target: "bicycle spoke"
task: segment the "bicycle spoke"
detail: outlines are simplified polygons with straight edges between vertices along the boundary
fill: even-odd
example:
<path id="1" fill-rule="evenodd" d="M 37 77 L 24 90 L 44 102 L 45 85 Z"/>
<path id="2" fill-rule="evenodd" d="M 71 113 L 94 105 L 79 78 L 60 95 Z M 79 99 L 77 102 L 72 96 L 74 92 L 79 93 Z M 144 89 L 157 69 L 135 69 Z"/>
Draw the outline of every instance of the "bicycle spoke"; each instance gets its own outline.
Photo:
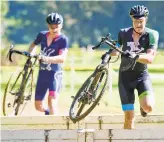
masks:
<path id="1" fill-rule="evenodd" d="M 32 94 L 32 82 L 28 73 L 28 79 L 25 80 L 24 77 L 25 76 L 21 73 L 19 73 L 17 77 L 16 74 L 11 77 L 10 78 L 6 86 L 3 101 L 3 111 L 4 115 L 13 115 L 13 114 L 17 115 L 21 115 L 25 108 L 27 101 L 28 101 L 32 98 L 30 97 Z M 32 72 L 31 73 L 32 75 Z"/>
<path id="2" fill-rule="evenodd" d="M 76 117 L 79 116 L 83 109 L 85 105 L 83 102 L 79 109 L 77 113 Z"/>
<path id="3" fill-rule="evenodd" d="M 74 98 L 74 99 L 70 108 L 70 110 L 69 114 L 71 119 L 74 123 L 78 121 L 79 121 L 85 117 L 94 109 L 96 105 L 98 105 L 101 98 L 104 93 L 105 89 L 107 85 L 108 74 L 108 70 L 105 68 L 104 68 L 99 71 L 95 72 L 87 79 L 79 90 Z"/>
<path id="4" fill-rule="evenodd" d="M 25 103 L 21 104 L 23 105 L 20 105 L 18 109 L 19 109 L 18 112 L 19 115 L 22 115 L 23 112 L 27 103 L 26 101 Z M 19 110 L 20 110 L 20 111 L 19 112 Z"/>

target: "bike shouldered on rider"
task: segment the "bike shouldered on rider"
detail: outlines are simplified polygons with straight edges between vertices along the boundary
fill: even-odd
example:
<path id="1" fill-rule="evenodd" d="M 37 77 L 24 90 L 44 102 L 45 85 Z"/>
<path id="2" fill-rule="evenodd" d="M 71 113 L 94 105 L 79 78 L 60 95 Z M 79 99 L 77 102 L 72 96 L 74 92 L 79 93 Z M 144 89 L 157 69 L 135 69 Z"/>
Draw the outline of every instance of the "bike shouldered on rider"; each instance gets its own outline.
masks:
<path id="1" fill-rule="evenodd" d="M 121 58 L 121 62 L 119 70 L 119 80 L 118 82 L 120 98 L 122 106 L 122 110 L 124 111 L 124 118 L 125 116 L 124 125 L 124 129 L 132 129 L 136 126 L 134 126 L 134 121 L 135 117 L 134 110 L 135 97 L 134 90 L 137 89 L 138 93 L 141 115 L 144 117 L 146 117 L 148 113 L 152 111 L 154 104 L 154 93 L 151 80 L 147 69 L 147 64 L 151 64 L 153 61 L 156 54 L 157 46 L 158 48 L 159 33 L 156 31 L 152 29 L 146 27 L 146 24 L 148 20 L 149 11 L 147 7 L 139 5 L 138 5 L 131 7 L 129 14 L 132 20 L 132 27 L 121 29 L 118 35 L 118 42 L 119 43 L 115 44 L 128 54 L 131 54 L 131 58 L 136 56 L 135 52 L 139 50 L 143 49 L 137 60 L 137 62 L 133 70 L 131 68 L 125 71 L 122 71 L 122 68 L 128 64 L 128 59 L 122 55 Z M 114 56 L 120 54 L 116 51 L 115 51 L 110 55 Z"/>
<path id="2" fill-rule="evenodd" d="M 28 52 L 32 54 L 36 46 L 40 44 L 41 46 L 41 55 L 39 55 L 40 65 L 37 81 L 36 89 L 35 94 L 35 109 L 41 112 L 45 112 L 45 115 L 57 115 L 57 101 L 59 96 L 59 92 L 61 88 L 62 76 L 62 64 L 65 61 L 68 49 L 68 40 L 67 36 L 60 32 L 63 26 L 63 16 L 58 13 L 51 13 L 46 17 L 46 21 L 48 25 L 48 31 L 41 31 L 36 37 L 36 38 L 31 44 Z M 48 98 L 48 107 L 45 107 L 43 103 L 47 90 L 49 91 Z"/>

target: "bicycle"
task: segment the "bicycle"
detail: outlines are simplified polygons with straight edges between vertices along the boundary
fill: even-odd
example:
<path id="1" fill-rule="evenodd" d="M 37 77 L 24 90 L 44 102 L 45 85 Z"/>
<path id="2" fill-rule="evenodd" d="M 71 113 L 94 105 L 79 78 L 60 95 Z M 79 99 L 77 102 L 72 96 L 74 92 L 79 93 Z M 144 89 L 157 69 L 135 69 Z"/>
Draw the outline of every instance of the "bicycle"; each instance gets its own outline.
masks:
<path id="1" fill-rule="evenodd" d="M 16 73 L 16 78 L 14 78 L 14 74 L 13 76 L 12 74 L 8 81 L 5 90 L 3 100 L 3 112 L 4 116 L 13 115 L 21 115 L 27 103 L 27 102 L 31 100 L 32 93 L 33 79 L 33 75 L 34 69 L 37 59 L 38 55 L 31 55 L 27 52 L 17 51 L 19 50 L 14 50 L 14 46 L 12 45 L 10 48 L 7 56 L 12 63 L 12 54 L 15 53 L 26 56 L 27 57 L 27 61 L 26 61 L 24 66 L 22 70 L 17 74 Z M 32 61 L 32 58 L 34 58 L 34 61 Z"/>
<path id="2" fill-rule="evenodd" d="M 117 47 L 116 44 L 117 41 L 111 39 L 111 34 L 109 34 L 105 37 L 102 37 L 100 43 L 96 46 L 91 48 L 93 49 L 93 50 L 98 48 L 104 43 L 110 46 L 111 48 L 106 53 L 102 59 L 101 63 L 97 66 L 93 73 L 89 76 L 78 91 L 75 96 L 72 96 L 73 100 L 71 106 L 70 105 L 69 115 L 70 119 L 75 123 L 86 117 L 99 103 L 99 102 L 103 95 L 105 91 L 106 85 L 107 87 L 108 78 L 109 74 L 108 73 L 107 65 L 109 65 L 111 58 L 111 56 L 110 55 L 113 50 L 116 50 L 121 54 L 129 59 L 129 64 L 121 70 L 126 70 L 132 67 L 133 70 L 138 56 L 134 57 L 136 58 L 131 58 L 130 55 L 125 52 L 124 52 Z M 141 50 L 137 52 L 137 55 L 139 55 L 139 53 L 143 50 Z M 119 57 L 118 55 L 118 58 L 115 60 L 117 61 Z M 88 108 L 86 108 L 87 106 L 88 104 Z M 75 110 L 76 108 L 77 106 L 77 110 Z M 84 109 L 85 107 L 85 111 Z"/>

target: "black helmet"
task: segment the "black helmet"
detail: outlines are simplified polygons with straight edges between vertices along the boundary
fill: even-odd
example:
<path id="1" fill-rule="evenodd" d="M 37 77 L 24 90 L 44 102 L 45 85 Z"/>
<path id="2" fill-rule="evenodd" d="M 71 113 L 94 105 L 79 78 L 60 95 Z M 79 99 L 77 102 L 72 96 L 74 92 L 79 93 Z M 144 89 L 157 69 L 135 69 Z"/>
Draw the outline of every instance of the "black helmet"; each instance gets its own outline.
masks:
<path id="1" fill-rule="evenodd" d="M 47 16 L 46 20 L 48 24 L 62 24 L 63 22 L 63 18 L 60 14 L 56 13 L 51 13 Z"/>
<path id="2" fill-rule="evenodd" d="M 130 16 L 131 16 L 135 18 L 146 17 L 148 17 L 149 13 L 149 9 L 148 11 L 147 7 L 145 7 L 142 5 L 143 6 L 138 5 L 137 6 L 133 6 L 130 10 L 130 14 L 129 12 Z"/>

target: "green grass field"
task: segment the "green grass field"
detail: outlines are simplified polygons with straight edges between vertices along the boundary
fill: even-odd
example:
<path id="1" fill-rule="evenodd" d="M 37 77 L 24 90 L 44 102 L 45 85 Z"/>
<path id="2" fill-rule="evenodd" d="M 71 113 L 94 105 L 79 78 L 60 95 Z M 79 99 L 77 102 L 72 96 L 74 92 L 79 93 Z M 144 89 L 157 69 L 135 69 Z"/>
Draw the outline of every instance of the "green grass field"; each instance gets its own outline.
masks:
<path id="1" fill-rule="evenodd" d="M 85 50 L 79 50 L 73 51 L 73 49 L 72 48 L 69 52 L 66 62 L 64 67 L 66 71 L 64 72 L 63 85 L 59 99 L 59 106 L 60 114 L 68 114 L 69 108 L 71 104 L 72 101 L 71 96 L 74 96 L 78 90 L 78 89 L 86 79 L 92 72 L 95 67 L 100 63 L 100 59 L 101 55 L 106 51 L 94 51 L 88 52 Z M 106 113 L 112 114 L 117 113 L 123 113 L 121 109 L 120 99 L 119 97 L 117 84 L 118 76 L 117 70 L 119 66 L 119 61 L 112 65 L 112 78 L 112 90 L 109 90 L 109 88 L 107 88 L 105 93 L 98 106 L 93 110 L 92 114 L 97 114 L 97 113 L 101 114 Z M 156 102 L 154 111 L 151 113 L 157 114 L 162 113 L 164 114 L 163 104 L 164 104 L 163 94 L 164 90 L 164 62 L 162 62 L 164 56 L 164 52 L 162 51 L 157 53 L 157 57 L 155 59 L 154 64 L 150 65 L 149 64 L 149 69 L 151 76 L 154 89 Z M 24 57 L 14 55 L 14 59 L 15 63 L 11 64 L 4 58 L 6 53 L 2 53 L 2 58 L 1 75 L 1 96 L 3 99 L 4 89 L 9 78 L 12 73 L 17 71 L 21 69 L 23 64 L 24 64 Z M 33 100 L 29 104 L 25 112 L 26 115 L 43 115 L 40 113 L 35 111 L 34 106 Z M 139 107 L 137 93 L 136 96 L 136 113 L 139 113 Z M 37 69 L 39 68 L 36 68 L 34 76 L 34 81 L 36 84 L 37 74 Z M 35 89 L 35 84 L 34 87 Z"/>
<path id="2" fill-rule="evenodd" d="M 92 72 L 93 71 L 77 71 L 75 72 L 71 71 L 68 71 L 64 72 L 63 86 L 59 99 L 59 104 L 60 114 L 68 114 L 69 108 L 71 104 L 72 101 L 71 96 L 74 96 L 78 90 L 78 89 L 85 80 Z M 108 86 L 103 97 L 100 102 L 100 105 L 95 108 L 92 113 L 92 114 L 103 113 L 107 113 L 111 114 L 118 113 L 122 113 L 119 95 L 118 92 L 117 82 L 118 78 L 118 73 L 114 71 L 112 73 L 112 94 L 111 91 Z M 164 104 L 163 94 L 164 90 L 163 85 L 164 87 L 164 74 L 160 74 L 155 73 L 151 74 L 153 85 L 156 96 L 156 103 L 154 111 L 151 113 L 157 114 L 162 113 L 164 114 L 163 104 Z M 12 67 L 12 69 L 9 68 L 11 67 L 7 67 L 3 66 L 1 72 L 2 77 L 1 80 L 1 97 L 3 97 L 4 89 L 9 77 L 13 72 L 13 70 L 19 70 L 19 68 L 17 67 Z M 26 114 L 30 115 L 34 115 L 36 114 L 40 115 L 40 113 L 36 112 L 34 108 L 33 99 L 32 102 L 28 105 L 28 109 L 26 110 Z M 136 109 L 136 113 L 139 113 L 139 107 L 137 93 L 136 94 L 136 105 L 135 103 Z M 34 81 L 36 84 L 37 72 L 38 71 L 35 71 L 35 81 Z M 30 113 L 27 111 L 30 110 Z"/>

